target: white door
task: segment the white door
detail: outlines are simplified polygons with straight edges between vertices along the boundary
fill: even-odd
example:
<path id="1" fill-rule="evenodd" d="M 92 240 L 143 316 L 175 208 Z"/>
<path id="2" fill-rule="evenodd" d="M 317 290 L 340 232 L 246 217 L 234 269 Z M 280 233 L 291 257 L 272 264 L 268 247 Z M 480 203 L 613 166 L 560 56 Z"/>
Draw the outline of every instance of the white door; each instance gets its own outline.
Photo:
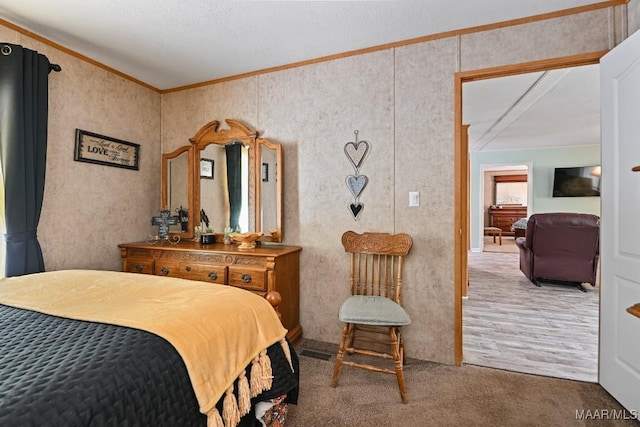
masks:
<path id="1" fill-rule="evenodd" d="M 640 165 L 640 31 L 630 37 L 602 58 L 600 67 L 601 83 L 602 185 L 601 240 L 601 279 L 599 383 L 631 413 L 640 415 L 640 319 L 627 312 L 627 308 L 640 302 L 640 172 L 632 172 L 633 167 Z"/>

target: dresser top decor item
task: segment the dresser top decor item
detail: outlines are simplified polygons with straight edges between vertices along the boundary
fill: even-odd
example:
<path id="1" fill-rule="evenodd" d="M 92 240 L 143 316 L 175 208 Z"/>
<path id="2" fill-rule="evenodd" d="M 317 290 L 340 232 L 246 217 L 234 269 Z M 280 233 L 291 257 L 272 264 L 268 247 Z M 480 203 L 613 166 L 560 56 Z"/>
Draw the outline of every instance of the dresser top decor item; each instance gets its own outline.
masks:
<path id="1" fill-rule="evenodd" d="M 231 233 L 230 236 L 232 239 L 240 243 L 237 248 L 239 250 L 248 250 L 256 248 L 256 240 L 263 236 L 263 232 L 248 232 L 246 233 Z"/>
<path id="2" fill-rule="evenodd" d="M 175 225 L 180 223 L 180 217 L 171 215 L 171 211 L 166 209 L 160 211 L 160 215 L 152 217 L 151 224 L 158 226 L 158 234 L 155 236 L 149 236 L 147 239 L 147 243 L 153 244 L 166 241 L 172 244 L 177 244 L 180 240 L 180 236 L 176 235 L 170 235 L 169 230 L 169 225 Z"/>

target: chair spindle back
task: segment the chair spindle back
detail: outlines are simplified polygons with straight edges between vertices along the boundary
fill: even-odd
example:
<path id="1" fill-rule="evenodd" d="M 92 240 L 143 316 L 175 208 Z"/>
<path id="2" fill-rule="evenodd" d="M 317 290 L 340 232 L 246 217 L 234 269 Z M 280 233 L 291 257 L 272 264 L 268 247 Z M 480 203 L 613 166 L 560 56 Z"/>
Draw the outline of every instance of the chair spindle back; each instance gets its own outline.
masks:
<path id="1" fill-rule="evenodd" d="M 358 234 L 349 230 L 342 235 L 342 242 L 346 252 L 350 253 L 351 260 L 350 275 L 350 290 L 352 295 L 364 295 L 383 296 L 391 299 L 401 304 L 402 290 L 403 258 L 407 255 L 412 245 L 412 238 L 407 234 L 401 233 L 393 235 L 386 233 L 368 233 Z"/>

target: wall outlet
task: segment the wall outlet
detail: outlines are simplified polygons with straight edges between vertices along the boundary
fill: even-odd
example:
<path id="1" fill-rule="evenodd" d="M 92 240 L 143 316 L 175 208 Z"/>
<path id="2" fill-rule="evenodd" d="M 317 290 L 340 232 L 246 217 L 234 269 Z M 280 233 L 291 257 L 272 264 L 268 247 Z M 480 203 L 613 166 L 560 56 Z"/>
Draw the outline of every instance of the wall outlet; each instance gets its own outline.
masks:
<path id="1" fill-rule="evenodd" d="M 419 192 L 409 192 L 409 206 L 412 207 L 418 207 L 420 204 Z"/>

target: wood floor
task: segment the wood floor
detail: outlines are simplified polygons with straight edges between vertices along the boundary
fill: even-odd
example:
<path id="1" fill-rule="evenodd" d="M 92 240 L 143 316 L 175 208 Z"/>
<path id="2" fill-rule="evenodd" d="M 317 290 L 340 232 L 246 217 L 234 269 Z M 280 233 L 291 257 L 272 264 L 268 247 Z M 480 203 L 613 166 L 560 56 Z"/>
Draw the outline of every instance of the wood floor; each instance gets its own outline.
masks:
<path id="1" fill-rule="evenodd" d="M 515 238 L 512 236 L 503 236 L 502 245 L 497 238 L 495 243 L 491 236 L 484 236 L 484 251 L 487 252 L 515 253 L 519 253 L 519 249 L 515 243 Z"/>
<path id="2" fill-rule="evenodd" d="M 597 382 L 598 328 L 599 320 L 599 289 L 584 285 L 588 292 L 584 293 L 573 287 L 543 283 L 541 288 L 534 286 L 520 271 L 518 265 L 519 255 L 515 253 L 483 252 L 470 252 L 469 257 L 469 297 L 463 300 L 463 363 L 533 374 L 591 382 Z"/>

